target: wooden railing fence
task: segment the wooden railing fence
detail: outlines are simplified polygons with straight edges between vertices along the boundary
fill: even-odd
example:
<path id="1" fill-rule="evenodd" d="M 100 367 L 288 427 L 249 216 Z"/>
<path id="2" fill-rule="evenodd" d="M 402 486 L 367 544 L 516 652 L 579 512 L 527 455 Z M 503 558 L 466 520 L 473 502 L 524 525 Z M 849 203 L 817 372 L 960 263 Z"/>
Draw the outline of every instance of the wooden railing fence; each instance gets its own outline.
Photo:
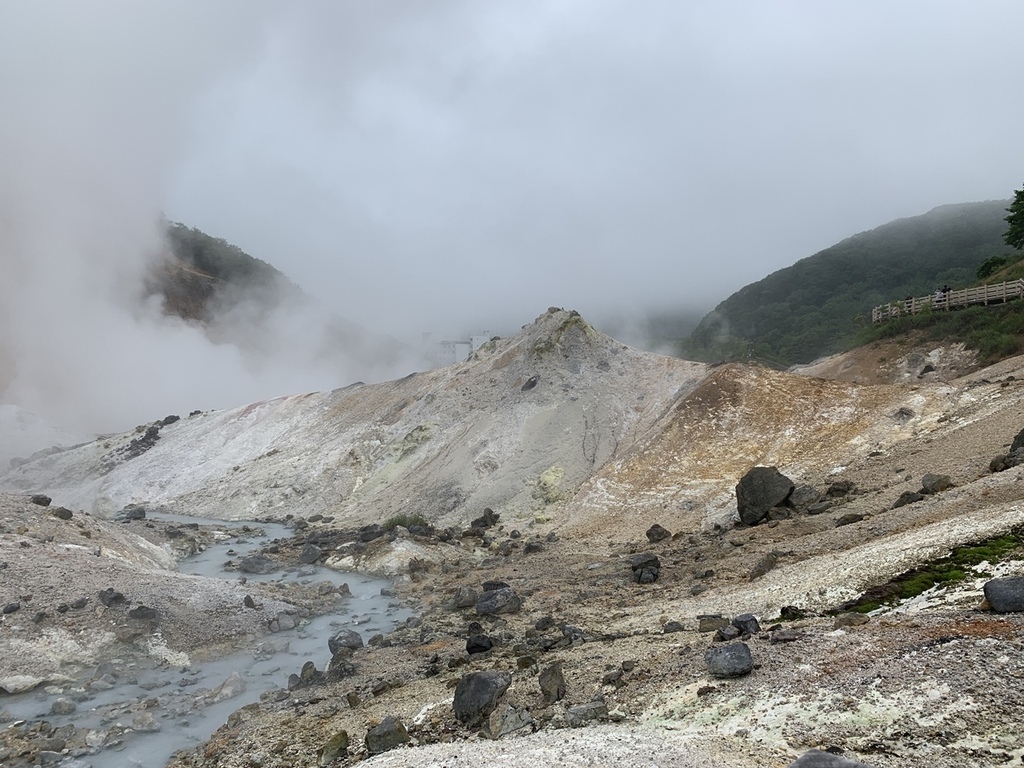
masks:
<path id="1" fill-rule="evenodd" d="M 993 285 L 985 285 L 959 290 L 952 290 L 918 298 L 909 298 L 876 307 L 872 310 L 872 323 L 878 323 L 890 319 L 927 310 L 936 311 L 943 311 L 975 305 L 984 305 L 1001 303 L 1024 296 L 1024 278 Z"/>

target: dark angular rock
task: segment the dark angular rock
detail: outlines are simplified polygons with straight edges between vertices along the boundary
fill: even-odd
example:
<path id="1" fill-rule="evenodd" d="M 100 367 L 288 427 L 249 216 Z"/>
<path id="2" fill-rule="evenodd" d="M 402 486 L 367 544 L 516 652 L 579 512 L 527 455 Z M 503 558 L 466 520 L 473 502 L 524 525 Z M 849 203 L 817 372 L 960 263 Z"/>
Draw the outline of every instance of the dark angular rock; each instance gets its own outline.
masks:
<path id="1" fill-rule="evenodd" d="M 362 527 L 359 531 L 358 536 L 358 540 L 362 542 L 369 542 L 381 537 L 386 533 L 383 527 L 378 524 L 374 523 Z"/>
<path id="2" fill-rule="evenodd" d="M 146 511 L 144 507 L 137 505 L 129 505 L 123 509 L 119 516 L 121 519 L 126 521 L 141 520 L 146 518 Z"/>
<path id="3" fill-rule="evenodd" d="M 925 498 L 923 494 L 911 491 L 907 491 L 902 493 L 892 505 L 891 509 L 895 509 L 909 504 L 919 502 Z"/>
<path id="4" fill-rule="evenodd" d="M 644 552 L 630 556 L 630 565 L 632 572 L 633 581 L 640 584 L 648 584 L 656 581 L 660 572 L 660 559 L 653 552 Z"/>
<path id="5" fill-rule="evenodd" d="M 41 506 L 46 507 L 50 505 L 52 501 L 51 497 L 44 494 L 35 494 L 30 497 L 30 503 Z"/>
<path id="6" fill-rule="evenodd" d="M 805 753 L 788 767 L 791 768 L 870 768 L 866 764 L 843 757 L 826 751 L 813 750 Z"/>
<path id="7" fill-rule="evenodd" d="M 313 544 L 306 544 L 298 556 L 298 562 L 301 564 L 312 564 L 318 562 L 323 554 L 323 550 Z"/>
<path id="8" fill-rule="evenodd" d="M 461 678 L 456 688 L 453 701 L 453 708 L 458 721 L 471 728 L 479 726 L 496 707 L 500 699 L 511 683 L 511 674 L 503 671 L 488 670 L 486 671 L 469 673 Z"/>
<path id="9" fill-rule="evenodd" d="M 801 639 L 804 637 L 803 633 L 791 628 L 784 628 L 771 633 L 770 643 L 774 644 L 788 642 L 793 642 Z"/>
<path id="10" fill-rule="evenodd" d="M 125 601 L 125 596 L 111 587 L 108 588 L 98 593 L 98 598 L 104 606 L 109 607 Z"/>
<path id="11" fill-rule="evenodd" d="M 804 611 L 798 607 L 794 606 L 782 606 L 780 609 L 780 618 L 789 621 L 805 618 L 806 615 Z"/>
<path id="12" fill-rule="evenodd" d="M 659 524 L 655 523 L 646 532 L 646 536 L 649 542 L 653 544 L 670 538 L 672 534 L 666 529 Z"/>
<path id="13" fill-rule="evenodd" d="M 672 633 L 684 631 L 684 626 L 680 622 L 676 621 L 669 621 L 662 627 L 663 633 Z"/>
<path id="14" fill-rule="evenodd" d="M 795 487 L 789 498 L 789 503 L 798 508 L 805 508 L 820 501 L 821 499 L 821 494 L 815 487 L 808 485 L 801 485 Z"/>
<path id="15" fill-rule="evenodd" d="M 70 605 L 71 608 L 76 609 L 81 609 L 85 607 L 88 603 L 88 597 L 81 597 L 74 600 Z"/>
<path id="16" fill-rule="evenodd" d="M 860 522 L 864 519 L 864 515 L 857 513 L 850 513 L 843 515 L 836 520 L 835 525 L 837 527 L 848 525 Z"/>
<path id="17" fill-rule="evenodd" d="M 993 610 L 999 613 L 1020 612 L 1024 611 L 1024 577 L 1008 577 L 989 580 L 984 586 L 984 592 L 985 598 Z"/>
<path id="18" fill-rule="evenodd" d="M 140 605 L 128 611 L 128 617 L 133 619 L 148 620 L 156 620 L 158 617 L 158 612 L 153 608 L 144 605 Z"/>
<path id="19" fill-rule="evenodd" d="M 350 741 L 349 734 L 344 730 L 340 730 L 328 739 L 318 752 L 318 761 L 319 765 L 324 766 L 328 765 L 347 755 Z"/>
<path id="20" fill-rule="evenodd" d="M 510 588 L 509 584 L 505 582 L 496 580 L 491 580 L 483 583 L 481 586 L 483 592 L 495 591 L 501 589 Z"/>
<path id="21" fill-rule="evenodd" d="M 544 551 L 544 546 L 540 541 L 532 540 L 527 542 L 524 546 L 523 550 L 524 554 L 532 554 L 538 552 Z"/>
<path id="22" fill-rule="evenodd" d="M 1013 453 L 1023 448 L 1024 448 L 1024 430 L 1021 430 L 1015 437 L 1010 447 L 1010 453 Z"/>
<path id="23" fill-rule="evenodd" d="M 748 674 L 753 668 L 753 660 L 749 647 L 744 643 L 740 642 L 729 645 L 709 648 L 705 653 L 705 662 L 711 675 L 720 678 L 738 677 Z"/>
<path id="24" fill-rule="evenodd" d="M 756 562 L 749 575 L 749 580 L 754 580 L 763 576 L 777 566 L 778 562 L 778 557 L 773 551 L 764 555 Z"/>
<path id="25" fill-rule="evenodd" d="M 603 701 L 592 701 L 585 704 L 578 705 L 567 708 L 565 715 L 567 724 L 571 727 L 581 727 L 592 721 L 601 719 L 607 717 L 608 713 L 607 704 Z"/>
<path id="26" fill-rule="evenodd" d="M 500 514 L 495 512 L 489 508 L 485 508 L 482 515 L 471 522 L 471 528 L 487 529 L 497 524 L 500 518 Z"/>
<path id="27" fill-rule="evenodd" d="M 721 615 L 697 615 L 698 625 L 698 631 L 701 633 L 713 632 L 730 624 L 729 619 Z"/>
<path id="28" fill-rule="evenodd" d="M 477 603 L 475 609 L 478 615 L 492 615 L 504 613 L 516 613 L 522 608 L 522 600 L 512 588 L 503 588 L 483 593 Z"/>
<path id="29" fill-rule="evenodd" d="M 942 474 L 932 474 L 930 473 L 923 476 L 921 493 L 931 495 L 939 493 L 953 487 L 951 476 Z"/>
<path id="30" fill-rule="evenodd" d="M 2 614 L 10 614 L 19 611 L 21 608 L 21 604 L 18 602 L 13 602 L 5 605 L 2 609 Z"/>
<path id="31" fill-rule="evenodd" d="M 450 603 L 449 604 L 452 610 L 456 610 L 475 606 L 479 599 L 479 595 L 476 590 L 470 587 L 460 586 L 456 590 Z"/>
<path id="32" fill-rule="evenodd" d="M 807 506 L 806 510 L 809 515 L 817 515 L 826 511 L 832 507 L 833 503 L 824 499 L 823 501 L 816 502 Z"/>
<path id="33" fill-rule="evenodd" d="M 730 624 L 716 630 L 715 637 L 716 641 L 729 641 L 734 640 L 740 637 L 742 633 L 740 629 Z"/>
<path id="34" fill-rule="evenodd" d="M 169 415 L 159 422 L 161 426 L 167 426 L 176 422 L 180 420 L 180 417 L 177 415 Z"/>
<path id="35" fill-rule="evenodd" d="M 747 613 L 734 617 L 731 623 L 735 627 L 742 633 L 750 635 L 754 635 L 760 632 L 761 628 L 757 618 L 752 614 Z"/>
<path id="36" fill-rule="evenodd" d="M 838 481 L 831 483 L 825 494 L 831 498 L 840 498 L 849 495 L 855 491 L 856 487 L 855 483 L 848 481 Z"/>
<path id="37" fill-rule="evenodd" d="M 410 741 L 409 735 L 403 723 L 393 716 L 388 716 L 379 724 L 368 731 L 365 738 L 366 751 L 371 755 L 381 754 Z"/>
<path id="38" fill-rule="evenodd" d="M 747 525 L 755 525 L 766 517 L 769 510 L 786 502 L 796 486 L 788 477 L 781 474 L 776 467 L 754 467 L 741 479 L 736 488 L 737 507 L 741 521 Z"/>
<path id="39" fill-rule="evenodd" d="M 542 668 L 539 674 L 538 680 L 542 695 L 545 705 L 550 705 L 560 700 L 564 697 L 566 690 L 566 686 L 561 663 L 555 663 Z"/>
<path id="40" fill-rule="evenodd" d="M 277 571 L 279 568 L 278 564 L 267 556 L 260 554 L 255 554 L 241 559 L 237 567 L 238 571 L 245 573 L 260 574 L 268 574 Z"/>
<path id="41" fill-rule="evenodd" d="M 337 653 L 339 649 L 344 648 L 355 650 L 362 648 L 364 644 L 361 635 L 356 631 L 349 629 L 341 629 L 329 638 L 328 643 L 329 650 L 332 656 Z"/>
<path id="42" fill-rule="evenodd" d="M 62 520 L 68 520 L 72 519 L 73 515 L 72 511 L 62 506 L 51 508 L 51 514 L 55 517 Z"/>
<path id="43" fill-rule="evenodd" d="M 490 651 L 494 644 L 492 640 L 489 636 L 481 634 L 475 634 L 470 636 L 466 643 L 466 652 L 471 655 Z"/>

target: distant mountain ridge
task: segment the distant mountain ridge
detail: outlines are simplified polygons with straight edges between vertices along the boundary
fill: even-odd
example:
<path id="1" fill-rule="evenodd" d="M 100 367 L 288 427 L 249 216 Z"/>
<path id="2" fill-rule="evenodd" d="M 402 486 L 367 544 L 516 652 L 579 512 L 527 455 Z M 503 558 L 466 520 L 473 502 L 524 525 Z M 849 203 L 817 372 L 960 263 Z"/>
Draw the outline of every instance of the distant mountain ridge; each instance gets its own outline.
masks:
<path id="1" fill-rule="evenodd" d="M 1003 240 L 1008 199 L 940 206 L 920 216 L 900 219 L 854 236 L 736 291 L 705 317 L 683 345 L 682 355 L 691 359 L 710 361 L 754 358 L 785 365 L 808 362 L 849 348 L 863 322 L 870 322 L 870 308 L 907 295 L 924 296 L 940 285 L 962 286 L 975 282 L 977 268 L 988 258 L 1011 253 Z"/>

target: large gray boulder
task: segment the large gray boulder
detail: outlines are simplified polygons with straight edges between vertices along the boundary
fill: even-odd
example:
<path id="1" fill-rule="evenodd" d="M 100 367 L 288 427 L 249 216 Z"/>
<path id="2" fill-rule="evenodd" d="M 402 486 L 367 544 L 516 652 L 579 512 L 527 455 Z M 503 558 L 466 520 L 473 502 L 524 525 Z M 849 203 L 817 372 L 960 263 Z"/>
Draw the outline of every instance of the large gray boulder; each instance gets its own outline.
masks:
<path id="1" fill-rule="evenodd" d="M 747 525 L 755 525 L 766 517 L 769 510 L 786 502 L 795 488 L 793 481 L 779 472 L 776 467 L 754 467 L 743 476 L 736 487 L 737 507 L 741 521 Z"/>
<path id="2" fill-rule="evenodd" d="M 789 768 L 870 768 L 866 764 L 824 751 L 812 750 L 804 754 L 791 764 Z"/>
<path id="3" fill-rule="evenodd" d="M 984 596 L 993 610 L 999 613 L 1024 612 L 1024 577 L 1008 577 L 1006 578 L 993 579 L 984 584 Z"/>
<path id="4" fill-rule="evenodd" d="M 362 648 L 364 644 L 361 636 L 358 632 L 348 629 L 341 629 L 328 639 L 328 645 L 332 656 L 338 653 L 339 649 L 344 648 L 355 650 Z"/>
<path id="5" fill-rule="evenodd" d="M 729 678 L 742 676 L 751 672 L 753 668 L 753 660 L 749 647 L 744 643 L 740 642 L 723 646 L 709 648 L 705 654 L 705 662 L 711 675 L 718 678 Z"/>
<path id="6" fill-rule="evenodd" d="M 497 706 L 501 697 L 511 684 L 511 674 L 503 671 L 488 670 L 466 674 L 460 680 L 455 690 L 453 708 L 458 721 L 471 728 L 481 725 Z"/>

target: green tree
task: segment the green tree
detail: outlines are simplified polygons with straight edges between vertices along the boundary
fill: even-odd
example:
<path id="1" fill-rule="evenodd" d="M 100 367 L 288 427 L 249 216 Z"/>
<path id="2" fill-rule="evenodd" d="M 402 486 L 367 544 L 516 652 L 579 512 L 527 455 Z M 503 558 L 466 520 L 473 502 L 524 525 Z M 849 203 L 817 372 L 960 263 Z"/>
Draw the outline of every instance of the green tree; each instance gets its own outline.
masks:
<path id="1" fill-rule="evenodd" d="M 1010 214 L 1004 219 L 1009 225 L 1004 237 L 1005 242 L 1010 246 L 1019 250 L 1024 249 L 1024 189 L 1015 191 L 1015 196 L 1009 208 L 1005 210 Z"/>

